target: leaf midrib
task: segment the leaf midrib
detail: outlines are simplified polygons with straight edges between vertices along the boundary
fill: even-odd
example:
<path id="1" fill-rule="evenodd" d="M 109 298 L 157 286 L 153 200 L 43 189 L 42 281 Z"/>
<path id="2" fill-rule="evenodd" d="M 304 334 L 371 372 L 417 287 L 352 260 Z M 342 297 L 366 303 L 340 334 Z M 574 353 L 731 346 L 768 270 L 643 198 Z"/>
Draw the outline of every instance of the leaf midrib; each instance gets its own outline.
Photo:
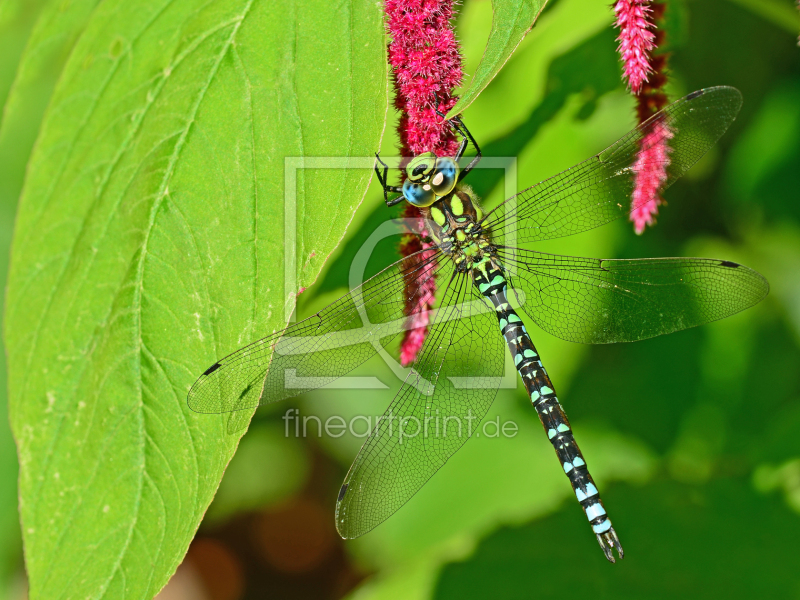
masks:
<path id="1" fill-rule="evenodd" d="M 244 10 L 234 26 L 230 36 L 220 52 L 205 84 L 201 89 L 196 102 L 190 111 L 190 118 L 174 149 L 163 178 L 156 200 L 153 205 L 138 261 L 133 302 L 134 314 L 137 321 L 136 343 L 138 360 L 135 366 L 139 391 L 139 406 L 144 407 L 141 383 L 142 351 L 144 345 L 142 335 L 142 312 L 141 298 L 143 287 L 145 264 L 150 236 L 156 221 L 157 215 L 163 203 L 168 197 L 168 186 L 198 112 L 225 56 L 231 48 L 239 29 L 249 13 L 254 0 L 247 0 Z M 129 546 L 138 518 L 142 490 L 140 482 L 137 500 L 137 506 L 130 527 L 128 538 L 119 553 L 117 561 L 108 578 L 99 598 L 105 597 L 105 592 L 119 569 Z M 142 410 L 143 433 L 147 436 L 144 410 Z M 146 457 L 145 447 L 146 441 L 142 441 L 142 454 Z M 143 461 L 142 471 L 146 476 L 147 468 Z"/>

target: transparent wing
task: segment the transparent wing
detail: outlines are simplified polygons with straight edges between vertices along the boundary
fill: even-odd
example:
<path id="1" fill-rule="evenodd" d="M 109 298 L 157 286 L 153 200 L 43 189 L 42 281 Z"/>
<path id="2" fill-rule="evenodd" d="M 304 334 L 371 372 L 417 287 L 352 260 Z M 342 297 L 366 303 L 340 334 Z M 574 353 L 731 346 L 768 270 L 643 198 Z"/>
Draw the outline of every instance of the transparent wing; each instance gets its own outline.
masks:
<path id="1" fill-rule="evenodd" d="M 468 275 L 456 273 L 445 293 L 445 307 L 438 311 L 423 348 L 404 384 L 364 444 L 346 476 L 337 501 L 336 520 L 337 529 L 343 538 L 354 538 L 366 533 L 389 517 L 411 498 L 446 461 L 461 447 L 477 428 L 491 405 L 503 374 L 504 344 L 494 312 L 477 294 Z"/>
<path id="2" fill-rule="evenodd" d="M 253 343 L 227 356 L 207 369 L 191 387 L 188 396 L 189 407 L 200 413 L 219 413 L 250 408 L 288 398 L 325 385 L 349 372 L 386 346 L 406 327 L 409 318 L 403 313 L 409 288 L 425 294 L 425 285 L 408 286 L 409 282 L 436 278 L 440 260 L 450 261 L 437 251 L 424 250 L 395 263 L 311 317 Z M 407 302 L 412 306 L 422 305 L 413 298 Z"/>
<path id="3" fill-rule="evenodd" d="M 769 286 L 765 278 L 754 270 L 730 261 L 702 258 L 667 258 L 615 260 L 569 257 L 518 249 L 498 248 L 500 260 L 517 268 L 513 283 L 525 293 L 520 302 L 525 313 L 544 330 L 564 340 L 592 344 L 635 341 L 689 328 L 727 317 L 755 305 L 767 295 Z"/>
<path id="4" fill-rule="evenodd" d="M 741 94 L 732 87 L 714 87 L 694 92 L 673 103 L 627 134 L 603 152 L 508 199 L 484 217 L 483 223 L 496 244 L 514 246 L 521 242 L 532 242 L 568 236 L 597 227 L 629 213 L 648 199 L 643 197 L 632 203 L 636 176 L 656 178 L 649 181 L 660 193 L 680 177 L 708 151 L 724 133 L 735 118 L 741 106 Z"/>

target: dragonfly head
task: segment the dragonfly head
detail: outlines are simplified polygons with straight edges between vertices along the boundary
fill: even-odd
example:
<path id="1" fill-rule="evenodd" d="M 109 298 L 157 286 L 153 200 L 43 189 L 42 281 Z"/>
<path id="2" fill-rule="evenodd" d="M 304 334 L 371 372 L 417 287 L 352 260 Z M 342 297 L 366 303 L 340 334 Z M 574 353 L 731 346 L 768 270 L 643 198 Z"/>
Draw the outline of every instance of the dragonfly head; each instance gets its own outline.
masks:
<path id="1" fill-rule="evenodd" d="M 458 164 L 451 157 L 437 157 L 432 151 L 417 156 L 409 162 L 406 168 L 407 178 L 403 186 L 403 195 L 409 203 L 419 207 L 428 207 L 439 199 L 453 191 L 458 180 L 459 170 Z"/>

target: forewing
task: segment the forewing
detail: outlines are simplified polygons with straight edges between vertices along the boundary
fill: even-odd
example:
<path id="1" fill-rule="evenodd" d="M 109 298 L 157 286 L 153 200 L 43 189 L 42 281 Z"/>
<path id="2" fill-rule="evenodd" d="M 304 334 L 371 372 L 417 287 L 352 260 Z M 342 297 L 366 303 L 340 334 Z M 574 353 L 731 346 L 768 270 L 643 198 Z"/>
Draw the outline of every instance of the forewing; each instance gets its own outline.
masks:
<path id="1" fill-rule="evenodd" d="M 428 480 L 466 441 L 476 429 L 491 405 L 503 374 L 504 345 L 493 310 L 475 292 L 468 275 L 458 273 L 446 290 L 445 300 L 436 315 L 423 348 L 404 384 L 364 444 L 346 477 L 337 501 L 336 520 L 337 529 L 343 538 L 354 538 L 366 533 L 389 517 L 411 498 Z"/>
<path id="2" fill-rule="evenodd" d="M 601 153 L 510 198 L 488 214 L 482 222 L 498 245 L 515 245 L 519 242 L 533 242 L 568 236 L 594 228 L 626 215 L 646 202 L 650 197 L 643 197 L 632 203 L 636 173 L 655 173 L 665 169 L 663 180 L 657 186 L 659 194 L 681 176 L 713 146 L 734 120 L 741 106 L 741 94 L 732 87 L 715 87 L 694 92 L 673 103 L 627 134 Z M 663 151 L 640 152 L 644 146 L 650 148 L 665 147 Z"/>
<path id="3" fill-rule="evenodd" d="M 635 341 L 681 330 L 724 318 L 753 306 L 767 295 L 770 287 L 764 277 L 748 267 L 728 261 L 704 258 L 663 258 L 622 260 L 569 257 L 517 249 L 499 249 L 500 260 L 515 266 L 514 284 L 523 291 L 522 308 L 542 329 L 564 340 L 592 344 Z"/>
<path id="4" fill-rule="evenodd" d="M 200 413 L 219 413 L 250 408 L 288 398 L 325 385 L 353 370 L 393 340 L 406 326 L 409 318 L 403 313 L 405 305 L 416 306 L 424 304 L 405 297 L 407 289 L 415 289 L 417 293 L 425 293 L 426 285 L 407 286 L 410 281 L 435 278 L 442 256 L 440 252 L 427 250 L 424 260 L 413 260 L 422 256 L 413 255 L 395 263 L 314 315 L 237 351 L 214 364 L 202 374 L 189 391 L 188 400 L 190 408 Z"/>

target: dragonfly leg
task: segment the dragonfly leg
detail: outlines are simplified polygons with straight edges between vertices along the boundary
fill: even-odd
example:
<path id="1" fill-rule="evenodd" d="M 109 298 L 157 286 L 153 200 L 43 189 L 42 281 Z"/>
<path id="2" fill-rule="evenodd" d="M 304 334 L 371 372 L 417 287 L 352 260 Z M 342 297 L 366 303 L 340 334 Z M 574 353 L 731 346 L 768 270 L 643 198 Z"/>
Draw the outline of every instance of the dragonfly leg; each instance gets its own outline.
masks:
<path id="1" fill-rule="evenodd" d="M 460 182 L 480 161 L 482 157 L 482 153 L 479 146 L 459 115 L 451 120 L 451 122 L 458 132 L 463 135 L 465 139 L 460 149 L 460 153 L 456 159 L 457 162 L 461 157 L 466 147 L 466 139 L 469 139 L 476 151 L 476 155 L 465 168 L 461 170 L 459 177 Z"/>
<path id="2" fill-rule="evenodd" d="M 469 138 L 463 137 L 460 145 L 454 158 L 457 164 L 463 156 L 464 153 L 468 144 Z"/>
<path id="3" fill-rule="evenodd" d="M 380 158 L 378 153 L 375 153 L 377 163 L 374 168 L 380 183 L 383 189 L 385 202 L 387 206 L 394 206 L 403 200 L 402 192 L 402 188 L 395 186 L 388 186 L 388 166 Z M 388 192 L 400 193 L 402 195 L 390 201 L 388 197 Z M 377 162 L 384 168 L 382 174 Z"/>
<path id="4" fill-rule="evenodd" d="M 471 142 L 476 151 L 476 155 L 465 168 L 460 171 L 459 178 L 459 182 L 481 161 L 482 154 L 479 146 L 463 122 L 460 116 L 456 116 L 448 121 L 455 130 L 462 135 L 463 139 L 454 159 L 458 163 L 463 156 L 469 141 Z M 437 110 L 437 114 L 444 118 L 444 114 Z"/>

